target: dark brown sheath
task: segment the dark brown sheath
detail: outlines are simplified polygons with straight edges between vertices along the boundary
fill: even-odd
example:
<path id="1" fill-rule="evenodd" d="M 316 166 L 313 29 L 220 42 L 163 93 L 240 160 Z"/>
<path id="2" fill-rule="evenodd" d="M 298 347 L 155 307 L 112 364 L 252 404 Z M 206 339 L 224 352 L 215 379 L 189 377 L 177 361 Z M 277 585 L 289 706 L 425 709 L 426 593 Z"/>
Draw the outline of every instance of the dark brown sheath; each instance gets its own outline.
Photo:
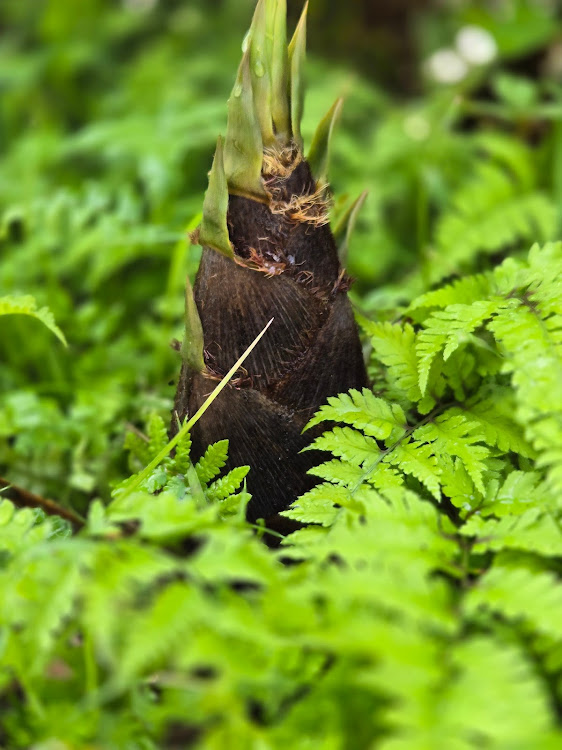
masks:
<path id="1" fill-rule="evenodd" d="M 250 464 L 247 487 L 252 496 L 246 515 L 251 522 L 263 517 L 267 524 L 316 482 L 306 471 L 319 461 L 319 454 L 301 451 L 311 440 L 312 434 L 302 432 L 309 419 L 329 396 L 368 384 L 353 311 L 346 293 L 349 282 L 339 262 L 336 244 L 328 223 L 328 198 L 326 185 L 315 179 L 296 139 L 291 138 L 290 143 L 264 149 L 261 177 L 265 197 L 232 194 L 230 179 L 226 223 L 232 256 L 205 245 L 193 292 L 204 338 L 204 368 L 198 371 L 189 361 L 183 364 L 175 402 L 174 426 L 193 413 L 272 317 L 275 321 L 228 387 L 224 389 L 192 429 L 193 459 L 197 461 L 209 444 L 224 438 L 229 440 L 229 467 Z"/>

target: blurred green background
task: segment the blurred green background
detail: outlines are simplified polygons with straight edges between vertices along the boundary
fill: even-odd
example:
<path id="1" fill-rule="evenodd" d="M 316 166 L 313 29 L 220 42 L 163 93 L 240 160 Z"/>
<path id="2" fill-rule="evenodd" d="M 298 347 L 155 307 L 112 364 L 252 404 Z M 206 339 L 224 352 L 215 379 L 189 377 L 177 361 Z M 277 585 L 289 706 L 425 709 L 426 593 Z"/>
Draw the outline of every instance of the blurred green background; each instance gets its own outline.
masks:
<path id="1" fill-rule="evenodd" d="M 128 422 L 139 425 L 150 411 L 169 412 L 180 362 L 169 341 L 182 336 L 183 280 L 197 269 L 198 248 L 188 246 L 187 230 L 196 227 L 217 135 L 225 130 L 226 104 L 254 4 L 249 0 L 1 0 L 0 11 L 0 294 L 31 294 L 50 307 L 70 344 L 66 350 L 37 323 L 16 315 L 0 319 L 0 476 L 83 509 L 93 496 L 107 497 L 111 483 L 124 474 L 121 446 Z M 460 271 L 477 270 L 483 259 L 528 248 L 530 240 L 558 236 L 562 196 L 562 40 L 559 3 L 545 0 L 425 1 L 312 0 L 309 17 L 309 87 L 303 132 L 308 143 L 316 123 L 338 95 L 346 98 L 345 112 L 333 147 L 332 170 L 335 218 L 364 188 L 370 192 L 350 248 L 349 268 L 356 280 L 354 296 L 359 309 L 379 317 L 433 283 Z M 299 15 L 302 3 L 289 1 L 291 28 Z"/>

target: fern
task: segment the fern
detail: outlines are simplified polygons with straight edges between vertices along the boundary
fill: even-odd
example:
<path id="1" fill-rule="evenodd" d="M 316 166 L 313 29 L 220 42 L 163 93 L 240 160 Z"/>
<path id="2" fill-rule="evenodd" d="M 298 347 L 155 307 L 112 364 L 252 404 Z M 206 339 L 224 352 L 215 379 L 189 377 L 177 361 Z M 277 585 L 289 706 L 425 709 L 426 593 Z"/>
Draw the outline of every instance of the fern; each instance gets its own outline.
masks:
<path id="1" fill-rule="evenodd" d="M 432 444 L 436 453 L 446 455 L 458 457 L 478 490 L 483 491 L 483 475 L 486 470 L 485 460 L 489 454 L 489 448 L 479 444 L 482 436 L 477 432 L 477 425 L 467 420 L 465 415 L 448 413 L 440 416 L 431 424 L 420 427 L 414 433 L 414 437 L 419 441 Z"/>
<path id="2" fill-rule="evenodd" d="M 209 446 L 204 455 L 200 458 L 195 467 L 199 480 L 203 483 L 207 483 L 215 478 L 225 464 L 227 459 L 228 441 L 222 440 L 212 446 Z"/>
<path id="3" fill-rule="evenodd" d="M 397 445 L 389 456 L 388 461 L 406 474 L 414 477 L 422 483 L 436 499 L 440 500 L 440 473 L 438 465 L 438 461 L 431 444 L 414 441 Z"/>
<path id="4" fill-rule="evenodd" d="M 533 507 L 515 516 L 505 516 L 498 520 L 492 519 L 485 520 L 477 516 L 470 519 L 461 529 L 461 533 L 474 539 L 474 551 L 481 552 L 492 550 L 497 551 L 511 549 L 537 553 L 546 557 L 554 557 L 559 555 L 562 544 L 562 534 L 557 517 L 550 514 L 541 512 L 539 508 Z"/>
<path id="5" fill-rule="evenodd" d="M 240 46 L 229 43 L 248 22 L 237 1 L 210 3 L 81 2 L 80 11 L 60 0 L 25 13 L 17 2 L 0 3 L 0 24 L 8 33 L 0 49 L 2 160 L 0 175 L 0 291 L 0 315 L 13 314 L 0 333 L 0 473 L 8 488 L 0 493 L 0 742 L 5 748 L 206 748 L 376 748 L 382 750 L 554 750 L 562 747 L 562 584 L 560 580 L 562 505 L 562 246 L 542 243 L 560 228 L 560 93 L 554 79 L 505 77 L 504 61 L 523 70 L 521 55 L 543 56 L 559 35 L 556 3 L 511 2 L 479 4 L 477 22 L 497 42 L 495 62 L 472 69 L 459 85 L 434 82 L 414 100 L 381 92 L 355 72 L 341 132 L 332 145 L 333 181 L 349 194 L 334 196 L 334 212 L 342 215 L 366 185 L 375 186 L 352 234 L 339 225 L 369 355 L 373 389 L 334 396 L 311 421 L 312 449 L 325 453 L 309 479 L 316 484 L 283 513 L 284 538 L 245 522 L 247 467 L 230 467 L 225 440 L 192 459 L 189 435 L 140 483 L 138 475 L 165 447 L 171 391 L 167 384 L 180 363 L 169 341 L 181 335 L 185 275 L 193 276 L 200 256 L 185 235 L 198 224 L 202 185 L 225 113 L 220 92 L 229 89 Z M 302 130 L 305 142 L 336 91 L 349 87 L 349 74 L 315 58 L 309 65 L 312 86 Z M 466 8 L 423 10 L 414 46 L 431 54 L 435 42 L 466 26 Z M 26 490 L 79 511 L 88 521 L 78 532 L 58 518 L 20 506 Z M 61 335 L 50 313 L 34 302 L 45 297 L 72 346 L 70 354 L 42 329 Z M 333 4 L 339 21 L 353 31 L 354 4 Z M 250 75 L 258 82 L 260 46 L 251 44 Z M 131 478 L 125 479 L 120 437 L 124 432 Z M 326 307 L 312 279 L 306 282 L 320 308 Z M 285 5 L 267 0 L 265 10 Z"/>
<path id="6" fill-rule="evenodd" d="M 21 296 L 11 296 L 6 296 L 0 297 L 0 316 L 5 315 L 25 315 L 36 319 L 45 325 L 66 347 L 67 343 L 64 334 L 56 324 L 52 313 L 47 307 L 37 308 L 36 300 L 31 295 Z"/>
<path id="7" fill-rule="evenodd" d="M 157 539 L 179 539 L 193 529 L 196 523 L 194 503 L 202 508 L 210 504 L 220 504 L 220 514 L 238 514 L 248 502 L 251 496 L 243 489 L 239 491 L 250 467 L 238 467 L 219 477 L 228 457 L 228 441 L 224 440 L 208 447 L 194 467 L 190 456 L 191 440 L 189 432 L 179 443 L 173 456 L 163 460 L 140 485 L 149 492 L 159 495 L 158 504 L 148 509 L 143 503 L 140 511 L 141 533 Z M 154 459 L 168 443 L 168 436 L 164 421 L 160 415 L 152 412 L 146 424 L 147 437 L 130 431 L 125 438 L 125 448 L 130 452 L 129 463 L 144 466 Z M 99 521 L 92 519 L 95 525 L 102 529 L 108 524 L 129 517 L 134 514 L 142 495 L 129 493 L 129 489 L 139 475 L 134 473 L 130 478 L 116 485 L 113 495 L 115 499 L 109 519 Z M 209 518 L 216 517 L 212 513 Z"/>
<path id="8" fill-rule="evenodd" d="M 397 393 L 411 402 L 415 402 L 421 400 L 421 395 L 418 384 L 418 357 L 413 345 L 415 338 L 414 328 L 406 323 L 402 326 L 385 323 L 374 323 L 365 319 L 363 326 L 370 339 L 376 359 L 385 366 L 385 377 Z"/>
<path id="9" fill-rule="evenodd" d="M 366 435 L 361 432 L 350 427 L 335 427 L 334 429 L 315 439 L 311 445 L 306 447 L 305 450 L 317 450 L 328 451 L 350 463 L 360 466 L 371 460 L 379 451 L 378 445 L 375 439 Z"/>
<path id="10" fill-rule="evenodd" d="M 114 676 L 115 686 L 111 689 L 118 690 L 161 660 L 180 646 L 183 639 L 187 637 L 192 626 L 192 616 L 194 609 L 201 605 L 197 591 L 181 583 L 172 583 L 157 594 L 151 607 L 136 616 L 131 638 L 123 651 L 118 670 Z M 153 643 L 153 634 L 156 630 L 159 634 L 158 644 Z"/>
<path id="11" fill-rule="evenodd" d="M 235 468 L 222 477 L 214 481 L 208 488 L 208 495 L 212 500 L 219 501 L 224 501 L 238 490 L 250 468 L 246 466 Z"/>
<path id="12" fill-rule="evenodd" d="M 529 443 L 525 438 L 518 424 L 513 418 L 513 412 L 515 405 L 512 391 L 504 387 L 498 386 L 489 390 L 485 389 L 475 395 L 475 397 L 461 408 L 453 408 L 450 412 L 453 416 L 462 412 L 477 428 L 479 433 L 484 435 L 486 444 L 490 446 L 495 446 L 504 453 L 513 452 L 527 458 L 535 458 L 535 453 Z"/>
<path id="13" fill-rule="evenodd" d="M 452 198 L 450 209 L 441 215 L 435 231 L 436 245 L 439 261 L 429 271 L 433 282 L 467 265 L 477 254 L 497 252 L 519 243 L 536 239 L 545 241 L 552 238 L 556 229 L 557 211 L 551 200 L 533 184 L 532 153 L 521 146 L 512 145 L 507 149 L 500 145 L 499 154 L 494 154 L 494 146 L 502 141 L 489 139 L 480 143 L 492 151 L 492 156 L 502 156 L 492 162 L 488 158 L 478 162 L 471 179 L 464 184 Z"/>
<path id="14" fill-rule="evenodd" d="M 432 363 L 437 355 L 442 352 L 445 362 L 462 343 L 469 343 L 472 332 L 484 322 L 494 312 L 501 301 L 492 300 L 488 301 L 477 301 L 470 305 L 448 305 L 444 311 L 432 313 L 424 322 L 424 329 L 417 339 L 416 350 L 419 361 L 419 386 L 422 393 L 426 391 Z"/>
<path id="15" fill-rule="evenodd" d="M 379 440 L 394 441 L 404 432 L 406 419 L 402 408 L 397 404 L 389 404 L 385 400 L 376 397 L 365 388 L 362 392 L 352 389 L 349 393 L 327 399 L 329 404 L 321 407 L 316 416 L 311 419 L 306 427 L 310 428 L 326 420 L 343 422 L 359 429 L 363 429 L 367 435 L 371 435 Z"/>
<path id="16" fill-rule="evenodd" d="M 558 640 L 562 637 L 561 625 L 562 605 L 562 588 L 553 573 L 533 571 L 523 566 L 497 564 L 482 578 L 465 601 L 466 614 L 477 619 L 484 612 L 490 612 L 522 624 L 535 631 L 552 637 Z M 533 607 L 529 607 L 529 602 L 533 602 Z"/>
<path id="17" fill-rule="evenodd" d="M 440 716 L 441 736 L 461 739 L 461 747 L 474 748 L 488 744 L 498 747 L 523 747 L 530 744 L 538 747 L 549 739 L 552 716 L 544 690 L 529 658 L 524 655 L 518 647 L 495 638 L 477 636 L 458 646 L 452 653 L 451 667 L 457 674 L 444 696 L 443 712 Z M 522 715 L 514 716 L 512 708 L 517 705 L 526 708 Z M 474 726 L 469 717 L 477 714 L 480 718 L 478 726 Z M 490 674 L 494 677 L 489 680 L 483 679 L 484 674 Z"/>

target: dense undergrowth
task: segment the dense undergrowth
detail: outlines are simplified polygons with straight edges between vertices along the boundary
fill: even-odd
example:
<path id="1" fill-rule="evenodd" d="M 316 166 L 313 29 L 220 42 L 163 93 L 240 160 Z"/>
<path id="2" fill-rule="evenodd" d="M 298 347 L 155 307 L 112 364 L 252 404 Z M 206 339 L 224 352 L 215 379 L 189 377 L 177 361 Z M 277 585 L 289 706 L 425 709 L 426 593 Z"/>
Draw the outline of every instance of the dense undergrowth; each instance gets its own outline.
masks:
<path id="1" fill-rule="evenodd" d="M 350 72 L 312 60 L 304 137 L 337 93 L 347 91 L 346 115 L 333 147 L 334 224 L 362 188 L 371 190 L 349 249 L 349 267 L 357 280 L 353 293 L 364 335 L 373 389 L 334 397 L 313 419 L 327 430 L 315 443 L 333 455 L 314 471 L 321 483 L 286 512 L 306 525 L 271 551 L 244 519 L 246 466 L 221 474 L 228 446 L 221 441 L 192 466 L 188 439 L 150 471 L 144 469 L 167 448 L 166 427 L 180 360 L 169 340 L 181 337 L 184 275 L 197 267 L 197 248 L 189 247 L 185 229 L 196 226 L 210 161 L 239 51 L 236 27 L 247 23 L 240 3 L 223 3 L 209 21 L 198 3 L 115 5 L 89 0 L 81 14 L 69 13 L 66 0 L 57 0 L 35 15 L 28 3 L 6 2 L 0 17 L 17 29 L 0 48 L 3 99 L 0 186 L 0 476 L 79 512 L 85 522 L 75 524 L 0 500 L 0 745 L 7 748 L 378 748 L 382 750 L 555 749 L 562 744 L 562 245 L 558 243 L 562 197 L 562 90 L 554 77 L 514 75 L 510 67 L 547 48 L 559 32 L 547 4 L 505 3 L 495 16 L 472 5 L 424 19 L 422 43 L 431 50 L 469 21 L 490 28 L 499 48 L 492 64 L 475 67 L 457 86 L 430 86 L 419 99 L 402 102 Z M 504 31 L 512 15 L 519 35 Z"/>

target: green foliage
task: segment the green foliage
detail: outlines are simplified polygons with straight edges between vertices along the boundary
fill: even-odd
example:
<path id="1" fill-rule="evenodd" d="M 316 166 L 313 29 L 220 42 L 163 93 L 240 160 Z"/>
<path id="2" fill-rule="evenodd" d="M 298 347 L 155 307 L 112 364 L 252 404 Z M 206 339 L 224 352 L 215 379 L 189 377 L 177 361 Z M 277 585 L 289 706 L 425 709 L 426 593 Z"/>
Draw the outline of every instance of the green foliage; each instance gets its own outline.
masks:
<path id="1" fill-rule="evenodd" d="M 483 147 L 484 160 L 477 160 L 473 173 L 452 196 L 449 208 L 442 213 L 435 228 L 435 238 L 438 261 L 429 271 L 430 280 L 437 280 L 453 271 L 464 268 L 480 253 L 494 253 L 526 241 L 548 239 L 554 236 L 558 221 L 557 208 L 547 194 L 536 189 L 538 176 L 533 169 L 533 152 L 521 144 L 496 137 L 480 138 L 478 145 Z"/>
<path id="2" fill-rule="evenodd" d="M 136 475 L 115 487 L 110 504 L 91 503 L 86 528 L 72 536 L 67 524 L 2 501 L 0 510 L 3 654 L 0 660 L 0 687 L 7 702 L 0 726 L 9 747 L 40 746 L 55 740 L 67 747 L 173 747 L 177 736 L 194 748 L 303 746 L 329 738 L 330 747 L 375 745 L 384 749 L 558 747 L 562 734 L 555 711 L 561 705 L 560 676 L 562 586 L 559 581 L 562 509 L 559 498 L 561 399 L 555 398 L 556 364 L 562 342 L 556 320 L 561 313 L 562 244 L 534 246 L 525 261 L 509 259 L 495 269 L 415 298 L 402 321 L 366 325 L 373 344 L 371 368 L 378 373 L 376 396 L 366 389 L 331 398 L 308 426 L 316 431 L 324 422 L 339 423 L 315 439 L 313 447 L 335 456 L 312 471 L 323 480 L 283 514 L 307 525 L 286 537 L 277 551 L 267 548 L 244 520 L 246 466 L 224 473 L 228 442 L 212 445 L 194 467 L 189 459 L 189 435 L 133 492 L 129 488 Z M 142 470 L 168 443 L 163 418 L 152 414 L 143 433 L 131 430 L 126 439 L 132 470 Z M 522 351 L 528 346 L 537 360 L 550 363 L 533 380 Z M 425 360 L 429 330 L 432 337 L 432 363 Z M 437 336 L 445 320 L 453 322 L 447 335 Z"/>
<path id="3" fill-rule="evenodd" d="M 475 66 L 463 81 L 447 86 L 424 79 L 425 60 L 404 69 L 419 82 L 420 98 L 393 97 L 348 68 L 313 59 L 302 136 L 310 144 L 315 125 L 337 95 L 347 94 L 340 132 L 330 148 L 335 224 L 365 187 L 370 191 L 349 246 L 349 267 L 368 349 L 373 389 L 334 396 L 311 421 L 315 449 L 325 452 L 312 472 L 319 482 L 284 514 L 301 525 L 270 550 L 263 542 L 263 528 L 245 523 L 247 466 L 226 470 L 228 444 L 221 440 L 193 464 L 188 435 L 153 469 L 152 464 L 168 444 L 167 423 L 181 356 L 168 343 L 183 330 L 183 286 L 199 260 L 185 233 L 197 226 L 216 136 L 225 131 L 224 102 L 232 86 L 241 37 L 251 14 L 252 0 L 215 3 L 83 0 L 78 14 L 68 0 L 4 0 L 0 8 L 4 39 L 0 47 L 0 476 L 83 513 L 87 524 L 77 533 L 63 520 L 0 498 L 0 746 L 12 749 L 187 748 L 446 750 L 556 750 L 562 745 L 562 532 L 562 247 L 558 243 L 562 197 L 562 92 L 548 69 L 560 27 L 550 3 L 459 3 L 420 15 L 418 45 L 428 56 L 467 23 L 490 30 L 498 47 L 494 66 Z M 375 53 L 386 80 L 397 75 L 396 54 L 385 58 L 384 30 L 352 27 L 355 7 L 318 0 L 310 6 L 311 19 L 340 14 L 335 32 L 322 22 L 315 28 L 319 46 L 348 38 L 368 71 Z M 522 55 L 544 51 L 543 77 L 536 79 Z M 55 319 L 70 343 L 63 348 L 30 315 L 61 337 Z"/>
<path id="4" fill-rule="evenodd" d="M 67 344 L 64 335 L 55 322 L 53 315 L 47 307 L 37 309 L 36 300 L 31 296 L 6 296 L 0 298 L 0 316 L 7 315 L 25 315 L 36 319 L 43 323 L 63 344 Z"/>

